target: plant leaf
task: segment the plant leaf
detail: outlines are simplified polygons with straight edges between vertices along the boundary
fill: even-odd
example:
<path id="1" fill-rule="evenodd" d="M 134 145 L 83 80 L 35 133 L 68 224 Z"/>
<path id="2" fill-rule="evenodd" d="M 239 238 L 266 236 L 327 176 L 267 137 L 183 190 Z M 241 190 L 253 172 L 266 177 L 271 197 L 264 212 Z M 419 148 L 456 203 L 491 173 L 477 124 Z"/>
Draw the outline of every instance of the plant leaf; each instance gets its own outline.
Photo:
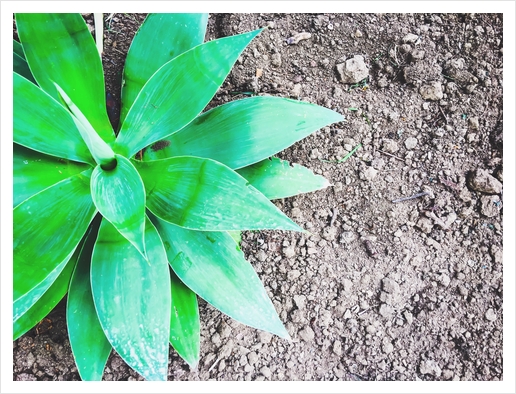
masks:
<path id="1" fill-rule="evenodd" d="M 264 229 L 278 229 L 300 231 L 304 231 L 286 216 L 264 196 L 253 187 L 243 178 L 227 167 L 212 160 L 193 157 L 176 157 L 168 159 L 146 162 L 133 161 L 143 180 L 147 195 L 147 208 L 153 213 L 164 220 L 186 228 L 207 231 L 214 231 Z"/>
<path id="2" fill-rule="evenodd" d="M 65 295 L 68 289 L 69 281 L 77 261 L 80 248 L 79 246 L 75 251 L 73 256 L 69 259 L 64 268 L 60 274 L 42 296 L 37 301 L 34 305 L 21 316 L 13 321 L 13 340 L 16 340 L 27 332 L 48 315 L 62 299 Z"/>
<path id="3" fill-rule="evenodd" d="M 260 280 L 251 265 L 245 260 L 244 256 L 231 237 L 225 232 L 203 232 L 184 229 L 166 222 L 158 218 L 152 218 L 163 240 L 170 264 L 177 276 L 192 290 L 215 307 L 234 319 L 252 327 L 271 332 L 283 338 L 289 338 L 288 334 L 280 320 Z"/>
<path id="4" fill-rule="evenodd" d="M 307 168 L 297 164 L 291 165 L 286 161 L 273 157 L 271 160 L 267 159 L 247 167 L 235 171 L 246 179 L 269 199 L 276 199 L 290 197 L 302 193 L 312 192 L 330 186 L 330 183 L 323 177 L 315 174 Z"/>
<path id="5" fill-rule="evenodd" d="M 112 346 L 128 365 L 148 380 L 166 380 L 167 376 L 170 324 L 171 302 L 170 275 L 165 251 L 161 240 L 154 226 L 147 219 L 145 233 L 146 248 L 149 261 L 145 260 L 132 244 L 123 237 L 119 233 L 107 220 L 103 220 L 93 253 L 91 267 L 91 280 L 92 292 L 98 317 L 105 334 Z"/>
<path id="6" fill-rule="evenodd" d="M 144 233 L 145 229 L 145 192 L 144 185 L 138 172 L 128 159 L 120 155 L 116 155 L 117 164 L 115 168 L 111 170 L 103 170 L 100 165 L 94 168 L 91 178 L 91 193 L 93 201 L 98 210 L 108 221 L 112 223 L 119 232 L 138 249 L 138 251 L 145 257 Z"/>
<path id="7" fill-rule="evenodd" d="M 77 161 L 94 164 L 95 163 L 69 112 L 54 99 L 34 84 L 18 74 L 13 73 L 14 99 L 13 103 L 14 127 L 13 136 L 14 142 L 40 152 L 55 156 Z"/>
<path id="8" fill-rule="evenodd" d="M 214 108 L 199 116 L 178 132 L 170 136 L 163 142 L 159 142 L 145 151 L 144 160 L 153 160 L 176 156 L 194 156 L 210 158 L 226 165 L 233 169 L 241 168 L 270 157 L 321 128 L 330 124 L 344 120 L 343 116 L 329 109 L 309 103 L 277 97 L 259 96 L 228 103 Z"/>
<path id="9" fill-rule="evenodd" d="M 74 251 L 85 233 L 95 214 L 96 210 L 91 198 L 89 184 L 91 169 L 60 182 L 34 195 L 17 206 L 13 211 L 14 234 L 13 251 L 13 301 L 17 300 L 45 280 L 50 273 Z"/>
<path id="10" fill-rule="evenodd" d="M 171 297 L 172 303 L 170 329 L 170 342 L 176 351 L 189 365 L 191 369 L 195 369 L 199 361 L 200 353 L 200 325 L 197 298 L 196 294 L 185 285 L 172 270 L 171 273 Z"/>
<path id="11" fill-rule="evenodd" d="M 60 181 L 75 175 L 87 169 L 88 165 L 51 156 L 29 149 L 14 143 L 13 152 L 13 204 L 16 206 L 31 196 Z"/>
<path id="12" fill-rule="evenodd" d="M 129 158 L 148 145 L 176 132 L 196 117 L 209 102 L 223 82 L 240 54 L 248 44 L 261 30 L 257 30 L 252 32 L 214 40 L 195 47 L 171 60 L 161 67 L 148 81 L 141 90 L 134 102 L 125 119 L 117 139 L 117 146 L 118 152 Z"/>
<path id="13" fill-rule="evenodd" d="M 101 380 L 106 363 L 112 348 L 103 331 L 99 321 L 93 300 L 90 277 L 90 271 L 92 252 L 98 233 L 101 217 L 97 216 L 92 225 L 85 244 L 82 249 L 74 272 L 70 282 L 67 300 L 67 327 L 70 343 L 77 368 L 82 380 L 89 381 L 97 381 Z"/>
<path id="14" fill-rule="evenodd" d="M 45 91 L 58 101 L 59 97 L 54 82 L 70 95 L 71 100 L 75 103 L 101 137 L 107 142 L 114 142 L 114 133 L 107 115 L 104 79 L 102 64 L 92 36 L 81 14 L 47 13 L 20 13 L 15 15 L 20 41 L 23 46 L 25 56 L 34 77 L 39 85 Z"/>
<path id="15" fill-rule="evenodd" d="M 150 77 L 164 64 L 177 56 L 194 47 L 203 43 L 205 36 L 208 14 L 189 14 L 167 13 L 165 14 L 149 14 L 135 36 L 129 49 L 124 68 L 124 84 L 122 88 L 122 100 L 120 122 L 122 123 L 140 90 Z"/>
<path id="16" fill-rule="evenodd" d="M 13 39 L 13 71 L 21 75 L 33 83 L 36 84 L 36 83 L 25 58 L 25 56 L 21 44 Z"/>

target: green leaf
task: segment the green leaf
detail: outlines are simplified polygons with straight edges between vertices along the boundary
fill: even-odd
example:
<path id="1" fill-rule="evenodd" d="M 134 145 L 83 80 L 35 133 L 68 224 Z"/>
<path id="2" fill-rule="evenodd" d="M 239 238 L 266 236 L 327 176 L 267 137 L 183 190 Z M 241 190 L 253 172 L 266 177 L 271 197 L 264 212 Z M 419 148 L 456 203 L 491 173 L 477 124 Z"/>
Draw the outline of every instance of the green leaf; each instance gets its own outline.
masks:
<path id="1" fill-rule="evenodd" d="M 115 168 L 111 170 L 103 170 L 100 165 L 94 168 L 91 178 L 91 194 L 95 205 L 99 211 L 108 221 L 112 223 L 119 232 L 138 249 L 141 254 L 145 256 L 144 234 L 145 226 L 145 192 L 144 185 L 138 172 L 128 159 L 120 155 L 116 155 L 117 164 Z"/>
<path id="2" fill-rule="evenodd" d="M 14 72 L 21 75 L 36 85 L 36 81 L 35 81 L 25 58 L 21 44 L 14 40 L 13 41 L 13 68 Z"/>
<path id="3" fill-rule="evenodd" d="M 99 320 L 106 336 L 113 347 L 129 366 L 148 380 L 166 380 L 167 376 L 169 344 L 171 301 L 170 276 L 166 255 L 161 239 L 151 222 L 147 219 L 145 237 L 147 254 L 150 261 L 145 260 L 132 244 L 123 237 L 119 233 L 107 220 L 103 219 L 93 254 L 91 266 L 91 283 L 93 297 Z"/>
<path id="4" fill-rule="evenodd" d="M 14 99 L 13 103 L 14 127 L 13 136 L 14 142 L 40 152 L 55 156 L 77 161 L 94 164 L 95 163 L 69 112 L 54 99 L 38 87 L 20 75 L 13 73 Z"/>
<path id="5" fill-rule="evenodd" d="M 94 128 L 106 142 L 114 141 L 114 133 L 107 116 L 104 78 L 101 60 L 93 39 L 85 22 L 80 14 L 47 13 L 18 13 L 16 17 L 16 24 L 27 62 L 39 86 L 54 98 L 59 99 L 54 83 L 56 83 L 69 94 L 71 99 L 79 108 Z"/>
<path id="6" fill-rule="evenodd" d="M 85 233 L 95 214 L 96 210 L 91 198 L 89 185 L 91 169 L 64 180 L 34 195 L 17 206 L 13 211 L 14 234 L 13 249 L 13 301 L 17 300 L 45 280 L 50 273 L 74 251 Z"/>
<path id="7" fill-rule="evenodd" d="M 343 116 L 329 109 L 309 103 L 276 97 L 260 96 L 231 102 L 212 109 L 201 115 L 181 130 L 166 139 L 155 144 L 145 151 L 144 160 L 153 160 L 176 156 L 194 156 L 210 158 L 235 169 L 244 167 L 270 157 L 321 128 L 330 124 L 344 120 Z"/>
<path id="8" fill-rule="evenodd" d="M 330 183 L 323 177 L 319 175 L 315 175 L 312 171 L 298 164 L 290 165 L 288 161 L 281 160 L 275 157 L 270 160 L 267 159 L 253 165 L 239 169 L 237 172 L 246 179 L 269 199 L 276 199 L 290 197 L 302 193 L 312 192 L 330 186 Z"/>
<path id="9" fill-rule="evenodd" d="M 234 319 L 252 327 L 271 332 L 283 338 L 289 338 L 288 334 L 280 320 L 261 282 L 250 263 L 246 261 L 243 254 L 237 246 L 231 236 L 224 232 L 203 232 L 184 229 L 166 222 L 158 218 L 152 218 L 163 240 L 171 267 L 180 279 L 197 294 L 215 307 Z"/>
<path id="10" fill-rule="evenodd" d="M 200 353 L 200 325 L 197 298 L 196 294 L 187 287 L 177 276 L 172 270 L 171 273 L 171 297 L 172 301 L 170 331 L 170 342 L 176 351 L 189 365 L 191 369 L 195 369 L 199 361 Z"/>
<path id="11" fill-rule="evenodd" d="M 69 281 L 77 261 L 80 248 L 77 248 L 60 274 L 48 289 L 34 305 L 21 316 L 13 321 L 13 340 L 17 339 L 23 335 L 35 326 L 39 322 L 49 314 L 65 295 L 68 289 Z"/>
<path id="12" fill-rule="evenodd" d="M 286 216 L 264 196 L 239 175 L 227 167 L 212 160 L 192 157 L 175 157 L 169 159 L 146 162 L 133 161 L 143 179 L 147 195 L 147 208 L 157 216 L 167 221 L 186 228 L 207 231 L 245 230 L 260 229 L 278 229 L 300 231 L 304 231 Z"/>
<path id="13" fill-rule="evenodd" d="M 91 230 L 83 247 L 76 267 L 71 279 L 67 299 L 67 327 L 70 343 L 77 368 L 82 380 L 89 381 L 97 381 L 101 380 L 106 363 L 112 348 L 103 331 L 99 321 L 93 300 L 90 278 L 90 271 L 92 252 L 98 233 L 101 216 L 97 216 L 96 220 L 92 223 Z"/>
<path id="14" fill-rule="evenodd" d="M 129 158 L 146 146 L 176 132 L 196 117 L 209 102 L 221 85 L 239 56 L 248 44 L 261 30 L 257 30 L 252 32 L 219 39 L 197 46 L 173 59 L 161 67 L 149 80 L 143 87 L 126 117 L 117 138 L 117 146 L 118 152 Z"/>
<path id="15" fill-rule="evenodd" d="M 13 200 L 14 206 L 16 206 L 31 196 L 60 181 L 75 175 L 87 169 L 89 165 L 58 158 L 40 153 L 17 144 L 14 144 L 13 153 L 13 192 L 14 190 Z"/>
<path id="16" fill-rule="evenodd" d="M 140 90 L 147 81 L 162 65 L 191 48 L 203 43 L 207 24 L 208 14 L 189 14 L 168 13 L 164 14 L 149 14 L 133 39 L 125 62 L 122 92 L 122 100 L 120 120 L 122 124 Z"/>

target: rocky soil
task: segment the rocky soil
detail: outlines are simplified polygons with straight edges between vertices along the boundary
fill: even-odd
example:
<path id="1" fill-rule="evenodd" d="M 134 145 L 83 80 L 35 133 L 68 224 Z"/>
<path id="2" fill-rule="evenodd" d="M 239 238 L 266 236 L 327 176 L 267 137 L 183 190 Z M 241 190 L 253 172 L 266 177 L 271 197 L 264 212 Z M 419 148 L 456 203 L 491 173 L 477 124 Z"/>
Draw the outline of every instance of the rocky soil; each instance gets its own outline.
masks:
<path id="1" fill-rule="evenodd" d="M 334 185 L 324 190 L 275 202 L 277 206 L 313 235 L 272 231 L 244 233 L 242 248 L 259 275 L 293 340 L 287 341 L 237 323 L 201 300 L 201 361 L 194 372 L 171 349 L 169 380 L 402 380 L 503 380 L 503 146 L 503 17 L 499 14 L 214 14 L 209 17 L 208 40 L 269 26 L 246 50 L 213 101 L 213 106 L 251 94 L 290 97 L 322 105 L 346 115 L 346 121 L 323 129 L 278 155 L 327 177 Z M 79 380 L 67 337 L 63 302 L 41 324 L 14 343 L 14 380 Z M 110 95 L 118 101 L 121 71 L 127 48 L 144 15 L 115 14 L 106 20 L 104 63 Z M 107 363 L 104 380 L 142 380 L 114 353 Z"/>

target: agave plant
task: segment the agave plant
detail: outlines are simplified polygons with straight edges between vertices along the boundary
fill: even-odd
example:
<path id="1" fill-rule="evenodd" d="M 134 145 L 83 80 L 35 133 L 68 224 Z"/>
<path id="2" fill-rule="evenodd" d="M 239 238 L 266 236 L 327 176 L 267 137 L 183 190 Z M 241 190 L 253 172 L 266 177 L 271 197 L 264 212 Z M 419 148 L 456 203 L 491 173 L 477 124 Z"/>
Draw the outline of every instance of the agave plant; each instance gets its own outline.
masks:
<path id="1" fill-rule="evenodd" d="M 235 320 L 285 338 L 289 337 L 259 279 L 234 239 L 235 231 L 266 229 L 304 231 L 269 201 L 327 187 L 329 182 L 306 168 L 270 157 L 324 126 L 343 120 L 339 113 L 308 103 L 276 97 L 257 96 L 231 102 L 202 113 L 245 48 L 261 30 L 204 42 L 207 14 L 149 14 L 132 42 L 124 67 L 120 129 L 115 133 L 107 117 L 102 63 L 93 39 L 80 14 L 21 14 L 15 15 L 20 42 L 14 41 L 14 210 L 13 322 L 15 339 L 27 332 L 46 316 L 67 293 L 67 330 L 79 374 L 83 380 L 101 380 L 108 356 L 113 349 L 146 380 L 167 380 L 169 343 L 190 366 L 196 367 L 200 356 L 200 328 L 197 295 Z"/>

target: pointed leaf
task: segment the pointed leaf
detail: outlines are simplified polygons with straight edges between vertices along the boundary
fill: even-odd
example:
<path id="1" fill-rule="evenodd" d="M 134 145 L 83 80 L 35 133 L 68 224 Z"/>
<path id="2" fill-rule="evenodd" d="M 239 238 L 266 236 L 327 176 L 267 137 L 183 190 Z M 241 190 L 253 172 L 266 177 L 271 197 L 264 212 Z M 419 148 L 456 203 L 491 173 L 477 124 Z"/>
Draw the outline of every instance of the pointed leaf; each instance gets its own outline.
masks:
<path id="1" fill-rule="evenodd" d="M 263 195 L 254 188 L 243 178 L 227 167 L 212 160 L 192 157 L 176 157 L 168 159 L 146 162 L 133 161 L 142 177 L 147 194 L 147 208 L 157 216 L 167 221 L 186 228 L 208 231 L 212 231 L 264 229 L 278 229 L 300 231 L 304 231 L 286 216 Z"/>
<path id="2" fill-rule="evenodd" d="M 276 199 L 290 197 L 302 193 L 306 193 L 321 189 L 331 185 L 323 176 L 315 175 L 312 171 L 300 165 L 296 164 L 292 166 L 286 161 L 273 157 L 271 160 L 267 159 L 247 167 L 242 168 L 236 171 L 246 179 L 269 199 Z"/>
<path id="3" fill-rule="evenodd" d="M 100 165 L 94 169 L 91 179 L 91 194 L 96 207 L 103 216 L 114 225 L 117 230 L 138 249 L 143 256 L 145 256 L 144 238 L 145 220 L 145 191 L 143 183 L 138 172 L 127 158 L 116 154 L 117 164 L 113 170 L 103 170 Z"/>
<path id="4" fill-rule="evenodd" d="M 117 230 L 107 221 L 103 219 L 93 254 L 91 266 L 91 280 L 92 292 L 99 320 L 108 339 L 112 346 L 128 365 L 148 380 L 166 380 L 167 376 L 170 324 L 171 302 L 170 277 L 165 251 L 160 237 L 151 222 L 147 219 L 145 237 L 147 254 L 150 261 L 145 260 L 132 244 L 119 234 Z"/>
<path id="5" fill-rule="evenodd" d="M 21 13 L 16 15 L 16 20 L 20 41 L 23 46 L 25 56 L 34 77 L 40 86 L 55 99 L 59 98 L 54 82 L 70 95 L 71 100 L 76 104 L 102 138 L 107 142 L 114 142 L 114 133 L 107 116 L 103 69 L 101 61 L 92 36 L 81 14 L 45 13 Z"/>
<path id="6" fill-rule="evenodd" d="M 343 116 L 326 108 L 309 103 L 276 97 L 260 96 L 230 102 L 215 108 L 199 116 L 181 130 L 166 139 L 155 144 L 145 151 L 145 160 L 154 160 L 168 157 L 189 155 L 214 159 L 234 169 L 244 167 L 270 157 L 321 128 L 330 124 L 344 120 Z"/>
<path id="7" fill-rule="evenodd" d="M 13 40 L 13 68 L 14 72 L 18 73 L 36 85 L 36 82 L 33 77 L 32 72 L 31 72 L 24 55 L 23 48 L 19 42 Z"/>
<path id="8" fill-rule="evenodd" d="M 208 14 L 190 14 L 167 13 L 163 14 L 149 14 L 135 36 L 129 49 L 124 68 L 124 84 L 122 88 L 121 123 L 123 122 L 136 97 L 143 86 L 152 75 L 156 71 L 167 62 L 186 51 L 198 45 L 203 43 L 205 36 Z"/>
<path id="9" fill-rule="evenodd" d="M 14 105 L 14 130 L 13 134 L 14 142 L 40 152 L 59 157 L 87 163 L 95 163 L 70 114 L 64 107 L 34 84 L 18 74 L 13 73 Z"/>
<path id="10" fill-rule="evenodd" d="M 17 41 L 14 38 L 13 41 L 13 52 L 23 59 L 24 60 L 25 60 L 25 56 L 22 45 Z"/>
<path id="11" fill-rule="evenodd" d="M 225 232 L 201 232 L 184 229 L 166 222 L 158 218 L 152 218 L 164 242 L 170 264 L 177 276 L 192 290 L 215 307 L 234 319 L 252 327 L 268 331 L 284 338 L 289 338 L 288 334 L 280 320 L 261 282 L 250 263 L 246 261 L 243 254 L 235 244 L 234 240 Z"/>
<path id="12" fill-rule="evenodd" d="M 112 348 L 103 331 L 99 321 L 93 300 L 90 277 L 90 271 L 92 252 L 97 236 L 101 217 L 98 216 L 92 225 L 92 229 L 80 254 L 77 265 L 71 279 L 67 299 L 67 327 L 70 343 L 77 368 L 82 380 L 88 381 L 92 380 L 97 381 L 101 380 L 106 363 Z"/>
<path id="13" fill-rule="evenodd" d="M 13 198 L 13 204 L 16 206 L 28 198 L 46 188 L 53 185 L 58 182 L 86 170 L 89 166 L 85 164 L 58 158 L 40 153 L 17 144 L 14 144 L 13 155 L 13 188 L 14 193 Z"/>
<path id="14" fill-rule="evenodd" d="M 149 80 L 143 87 L 127 115 L 117 138 L 117 146 L 118 152 L 130 157 L 148 145 L 170 135 L 183 127 L 196 117 L 209 102 L 223 82 L 240 54 L 248 44 L 261 30 L 219 39 L 198 46 L 176 57 L 161 67 Z"/>
<path id="15" fill-rule="evenodd" d="M 200 325 L 197 298 L 196 294 L 191 290 L 178 278 L 172 270 L 171 275 L 171 296 L 172 302 L 170 332 L 170 342 L 176 351 L 189 365 L 191 369 L 195 369 L 199 361 L 200 353 Z"/>
<path id="16" fill-rule="evenodd" d="M 69 282 L 76 263 L 80 248 L 77 248 L 73 256 L 68 261 L 65 267 L 57 278 L 47 290 L 38 300 L 34 305 L 21 316 L 13 321 L 13 340 L 16 340 L 27 332 L 48 315 L 62 299 L 65 295 L 68 289 Z"/>
<path id="17" fill-rule="evenodd" d="M 14 302 L 45 280 L 48 275 L 74 251 L 85 233 L 96 212 L 95 207 L 91 198 L 89 185 L 91 170 L 86 171 L 57 183 L 26 200 L 17 206 L 13 211 L 14 234 L 13 251 L 13 280 Z"/>

